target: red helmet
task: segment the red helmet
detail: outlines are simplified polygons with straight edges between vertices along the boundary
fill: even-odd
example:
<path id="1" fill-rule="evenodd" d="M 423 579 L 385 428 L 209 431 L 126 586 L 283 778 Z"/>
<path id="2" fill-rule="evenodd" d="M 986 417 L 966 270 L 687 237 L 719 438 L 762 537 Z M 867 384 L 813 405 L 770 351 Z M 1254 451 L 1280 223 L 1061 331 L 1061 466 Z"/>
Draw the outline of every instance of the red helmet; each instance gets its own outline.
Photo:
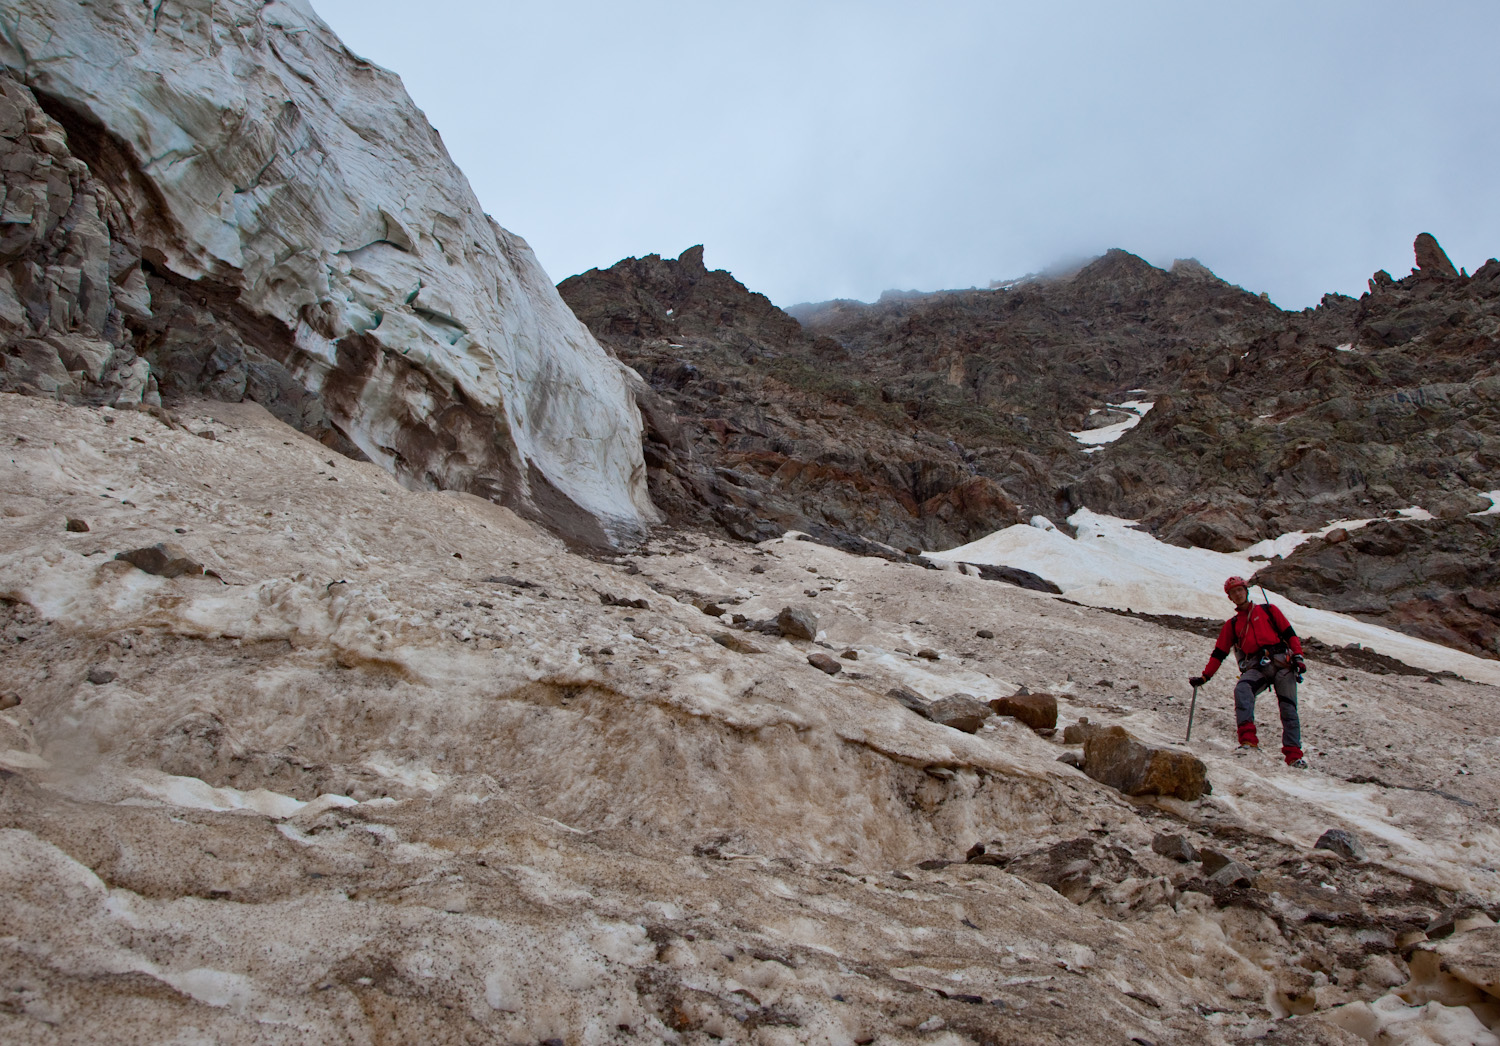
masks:
<path id="1" fill-rule="evenodd" d="M 1240 587 L 1248 589 L 1248 584 L 1244 578 L 1237 576 L 1231 576 L 1224 582 L 1224 590 L 1227 596 L 1235 587 Z"/>

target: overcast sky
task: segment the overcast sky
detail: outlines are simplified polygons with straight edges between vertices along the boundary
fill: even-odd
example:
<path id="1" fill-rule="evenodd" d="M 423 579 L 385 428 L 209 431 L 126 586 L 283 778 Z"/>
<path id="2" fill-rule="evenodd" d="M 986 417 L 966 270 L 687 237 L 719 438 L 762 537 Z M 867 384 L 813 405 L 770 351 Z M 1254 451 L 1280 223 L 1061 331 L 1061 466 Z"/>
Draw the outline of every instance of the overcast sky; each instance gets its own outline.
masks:
<path id="1" fill-rule="evenodd" d="M 311 0 L 352 50 L 399 73 L 494 218 L 529 241 L 554 280 L 631 255 L 674 254 L 703 242 L 707 261 L 783 305 L 835 297 L 875 298 L 883 289 L 967 288 L 1122 247 L 1161 265 L 1189 256 L 1288 309 L 1314 304 L 1325 290 L 1359 294 L 1375 268 L 1408 273 L 1414 234 L 1429 230 L 1469 272 L 1500 251 L 1500 2 L 1044 2 L 651 2 Z"/>

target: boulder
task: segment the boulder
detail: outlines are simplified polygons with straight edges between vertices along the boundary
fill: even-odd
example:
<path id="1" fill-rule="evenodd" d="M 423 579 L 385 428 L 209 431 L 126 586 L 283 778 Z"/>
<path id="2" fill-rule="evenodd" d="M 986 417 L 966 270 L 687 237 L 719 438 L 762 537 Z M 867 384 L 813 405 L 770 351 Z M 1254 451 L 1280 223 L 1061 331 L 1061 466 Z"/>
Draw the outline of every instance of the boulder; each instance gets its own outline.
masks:
<path id="1" fill-rule="evenodd" d="M 1033 730 L 1054 730 L 1057 723 L 1057 703 L 1054 695 L 1042 693 L 1018 693 L 1013 695 L 990 700 L 990 706 L 995 714 L 1015 718 Z"/>
<path id="2" fill-rule="evenodd" d="M 780 611 L 775 623 L 783 636 L 810 641 L 815 639 L 818 631 L 818 619 L 816 614 L 809 609 L 787 606 Z"/>
<path id="3" fill-rule="evenodd" d="M 1199 853 L 1183 835 L 1159 833 L 1153 837 L 1151 845 L 1153 852 L 1177 861 L 1186 863 L 1199 860 Z"/>
<path id="4" fill-rule="evenodd" d="M 933 717 L 930 711 L 929 702 L 912 691 L 903 687 L 894 687 L 887 691 L 887 695 L 901 704 L 910 711 L 925 719 L 932 719 Z"/>
<path id="5" fill-rule="evenodd" d="M 840 655 L 841 658 L 848 660 L 858 660 L 858 651 L 852 648 L 844 650 Z"/>
<path id="6" fill-rule="evenodd" d="M 1187 752 L 1153 747 L 1140 742 L 1120 726 L 1098 728 L 1084 742 L 1085 771 L 1090 777 L 1132 796 L 1151 795 L 1171 796 L 1186 801 L 1195 801 L 1209 790 L 1205 763 Z"/>
<path id="7" fill-rule="evenodd" d="M 1253 885 L 1256 874 L 1254 870 L 1239 862 L 1231 860 L 1208 877 L 1208 881 L 1224 887 L 1249 887 Z"/>
<path id="8" fill-rule="evenodd" d="M 1086 717 L 1080 717 L 1077 723 L 1064 728 L 1063 739 L 1064 744 L 1084 744 L 1090 735 L 1101 728 L 1096 724 L 1091 724 Z"/>
<path id="9" fill-rule="evenodd" d="M 76 518 L 67 518 L 65 528 L 68 532 L 77 533 L 85 533 L 90 531 L 90 526 L 85 520 Z"/>
<path id="10" fill-rule="evenodd" d="M 940 660 L 940 656 L 938 652 L 931 648 L 922 648 L 917 652 L 916 657 L 932 661 Z"/>
<path id="11" fill-rule="evenodd" d="M 765 653 L 762 649 L 741 636 L 726 632 L 719 632 L 712 636 L 713 641 L 719 645 L 736 652 L 748 655 L 757 655 Z"/>
<path id="12" fill-rule="evenodd" d="M 204 573 L 204 566 L 188 556 L 185 550 L 175 543 L 165 542 L 117 554 L 114 558 L 131 564 L 144 572 L 168 578 L 199 575 Z"/>
<path id="13" fill-rule="evenodd" d="M 1331 851 L 1350 861 L 1363 861 L 1367 859 L 1367 853 L 1355 835 L 1343 829 L 1330 829 L 1322 834 L 1315 844 L 1315 849 Z"/>
<path id="14" fill-rule="evenodd" d="M 838 660 L 824 653 L 819 652 L 808 655 L 807 661 L 810 665 L 829 675 L 837 675 L 843 670 Z"/>
<path id="15" fill-rule="evenodd" d="M 1227 865 L 1233 862 L 1233 858 L 1215 849 L 1204 848 L 1199 854 L 1198 858 L 1201 862 L 1204 876 L 1210 877 Z"/>
<path id="16" fill-rule="evenodd" d="M 933 702 L 927 706 L 928 715 L 933 721 L 967 733 L 975 733 L 992 713 L 988 705 L 969 694 L 957 693 Z"/>

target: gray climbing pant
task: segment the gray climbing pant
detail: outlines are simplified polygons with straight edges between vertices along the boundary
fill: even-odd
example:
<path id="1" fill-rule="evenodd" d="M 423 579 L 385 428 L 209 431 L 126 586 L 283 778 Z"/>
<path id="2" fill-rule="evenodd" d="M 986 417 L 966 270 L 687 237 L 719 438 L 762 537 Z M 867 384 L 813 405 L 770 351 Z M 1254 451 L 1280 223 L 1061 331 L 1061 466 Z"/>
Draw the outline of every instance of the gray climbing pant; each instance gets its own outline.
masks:
<path id="1" fill-rule="evenodd" d="M 1297 749 L 1300 757 L 1301 740 L 1297 701 L 1297 675 L 1292 667 L 1278 667 L 1273 664 L 1265 669 L 1253 665 L 1242 673 L 1235 687 L 1235 709 L 1240 743 L 1257 743 L 1254 714 L 1256 697 L 1267 689 L 1273 687 L 1277 696 L 1282 727 L 1282 750 Z"/>

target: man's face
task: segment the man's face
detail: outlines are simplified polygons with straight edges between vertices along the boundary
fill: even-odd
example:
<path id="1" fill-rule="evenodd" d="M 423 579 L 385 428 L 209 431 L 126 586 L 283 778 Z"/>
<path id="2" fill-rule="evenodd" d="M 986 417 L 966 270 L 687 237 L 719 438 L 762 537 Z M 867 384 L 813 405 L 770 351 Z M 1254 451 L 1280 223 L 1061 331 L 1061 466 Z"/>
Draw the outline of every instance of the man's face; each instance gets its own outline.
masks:
<path id="1" fill-rule="evenodd" d="M 1246 586 L 1236 586 L 1228 592 L 1229 597 L 1238 609 L 1248 603 L 1248 594 Z"/>

